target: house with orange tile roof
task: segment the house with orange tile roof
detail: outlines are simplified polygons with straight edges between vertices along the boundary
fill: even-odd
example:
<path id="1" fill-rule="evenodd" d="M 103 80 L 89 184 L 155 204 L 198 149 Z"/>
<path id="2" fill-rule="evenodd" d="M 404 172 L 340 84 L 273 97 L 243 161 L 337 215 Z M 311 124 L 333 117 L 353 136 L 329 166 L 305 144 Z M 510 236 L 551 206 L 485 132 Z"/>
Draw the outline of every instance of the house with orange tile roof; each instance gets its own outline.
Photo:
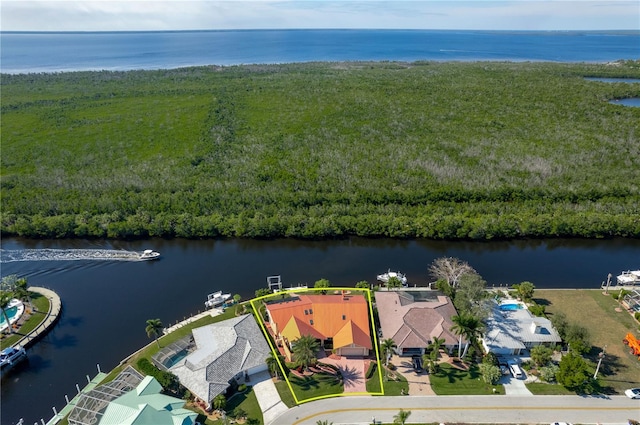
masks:
<path id="1" fill-rule="evenodd" d="M 330 350 L 341 356 L 367 356 L 372 348 L 368 302 L 362 294 L 348 294 L 343 291 L 341 294 L 328 294 L 324 295 L 306 294 L 292 294 L 287 298 L 266 302 L 268 321 L 278 347 L 282 348 L 287 359 L 291 362 L 291 343 L 303 335 L 310 335 L 317 339 L 325 349 Z"/>
<path id="2" fill-rule="evenodd" d="M 425 349 L 432 343 L 434 337 L 444 339 L 444 346 L 450 353 L 459 346 L 460 338 L 451 329 L 453 325 L 451 317 L 457 314 L 456 310 L 449 298 L 435 291 L 413 288 L 398 290 L 376 292 L 375 296 L 381 330 L 382 339 L 393 339 L 396 345 L 395 351 L 400 356 L 421 355 L 425 353 Z M 466 343 L 466 339 L 462 338 L 462 344 Z"/>

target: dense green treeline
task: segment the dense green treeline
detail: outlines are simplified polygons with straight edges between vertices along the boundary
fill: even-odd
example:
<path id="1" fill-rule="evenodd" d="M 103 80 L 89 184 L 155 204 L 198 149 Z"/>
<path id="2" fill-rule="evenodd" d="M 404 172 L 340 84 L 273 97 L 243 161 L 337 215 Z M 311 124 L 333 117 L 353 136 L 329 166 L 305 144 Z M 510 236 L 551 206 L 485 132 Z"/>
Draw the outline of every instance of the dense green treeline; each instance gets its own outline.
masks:
<path id="1" fill-rule="evenodd" d="M 640 97 L 640 84 L 595 82 L 583 77 L 640 77 L 640 64 L 630 61 L 610 64 L 498 63 L 326 63 L 225 67 L 203 67 L 158 71 L 2 75 L 1 233 L 35 237 L 103 237 L 118 238 L 160 236 L 199 237 L 338 237 L 351 235 L 448 239 L 468 238 L 477 239 L 568 236 L 587 237 L 640 237 L 640 109 L 610 104 L 611 99 Z"/>

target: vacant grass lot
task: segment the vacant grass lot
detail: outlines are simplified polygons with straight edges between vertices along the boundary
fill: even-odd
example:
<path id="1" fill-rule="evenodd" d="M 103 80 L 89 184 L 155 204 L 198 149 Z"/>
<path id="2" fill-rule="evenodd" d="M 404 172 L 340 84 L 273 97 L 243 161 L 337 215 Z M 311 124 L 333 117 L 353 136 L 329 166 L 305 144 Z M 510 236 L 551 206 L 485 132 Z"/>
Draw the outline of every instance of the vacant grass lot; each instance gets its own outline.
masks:
<path id="1" fill-rule="evenodd" d="M 578 323 L 589 330 L 591 337 L 592 349 L 587 357 L 592 361 L 597 362 L 599 352 L 606 346 L 606 356 L 602 363 L 598 376 L 604 387 L 608 387 L 618 393 L 622 393 L 626 389 L 640 386 L 640 362 L 637 357 L 629 353 L 629 348 L 621 342 L 628 331 L 638 335 L 638 323 L 625 311 L 615 311 L 619 304 L 610 296 L 603 295 L 602 290 L 536 290 L 534 296 L 536 302 L 546 305 L 546 311 L 549 317 L 558 312 L 563 312 L 567 317 L 570 323 Z"/>
<path id="2" fill-rule="evenodd" d="M 203 67 L 162 71 L 96 72 L 20 75 L 1 75 L 2 156 L 0 162 L 2 233 L 35 237 L 135 237 L 158 236 L 205 237 L 333 237 L 345 235 L 477 239 L 564 236 L 640 236 L 640 190 L 638 183 L 640 109 L 610 104 L 609 99 L 640 96 L 639 84 L 611 84 L 585 80 L 585 76 L 640 77 L 640 63 L 630 61 L 613 66 L 598 64 L 522 63 L 317 63 L 261 66 Z"/>

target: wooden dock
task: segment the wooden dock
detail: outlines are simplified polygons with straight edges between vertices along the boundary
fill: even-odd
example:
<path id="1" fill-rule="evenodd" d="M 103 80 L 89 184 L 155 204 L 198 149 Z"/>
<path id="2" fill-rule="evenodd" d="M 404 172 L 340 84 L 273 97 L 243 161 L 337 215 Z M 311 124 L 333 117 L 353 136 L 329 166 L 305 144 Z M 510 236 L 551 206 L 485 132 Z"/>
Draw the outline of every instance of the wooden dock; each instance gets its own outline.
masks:
<path id="1" fill-rule="evenodd" d="M 28 290 L 42 295 L 49 299 L 49 309 L 46 313 L 44 320 L 35 328 L 32 331 L 25 335 L 13 345 L 14 347 L 18 346 L 26 348 L 34 344 L 36 341 L 50 330 L 60 318 L 62 310 L 62 304 L 59 296 L 53 291 L 49 289 L 41 287 L 29 287 Z"/>

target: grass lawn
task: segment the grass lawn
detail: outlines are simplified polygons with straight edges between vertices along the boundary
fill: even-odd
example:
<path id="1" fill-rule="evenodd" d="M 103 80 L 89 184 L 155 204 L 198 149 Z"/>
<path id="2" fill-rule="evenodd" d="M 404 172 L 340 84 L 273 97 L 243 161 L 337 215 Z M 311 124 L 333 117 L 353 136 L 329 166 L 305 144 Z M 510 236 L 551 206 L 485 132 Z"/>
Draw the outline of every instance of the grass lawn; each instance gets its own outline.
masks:
<path id="1" fill-rule="evenodd" d="M 335 376 L 322 373 L 323 374 L 315 374 L 309 377 L 301 378 L 289 373 L 288 379 L 298 401 L 300 402 L 318 397 L 329 395 L 340 394 L 344 392 L 343 382 Z"/>
<path id="2" fill-rule="evenodd" d="M 244 393 L 240 393 L 236 394 L 227 400 L 227 404 L 225 410 L 229 416 L 232 416 L 235 409 L 240 408 L 246 412 L 247 416 L 247 423 L 262 424 L 263 420 L 262 412 L 253 389 L 249 386 L 249 390 Z M 205 425 L 220 425 L 224 424 L 224 420 L 220 419 L 215 421 L 206 420 Z"/>
<path id="3" fill-rule="evenodd" d="M 638 336 L 638 323 L 625 311 L 615 311 L 619 304 L 609 295 L 603 295 L 602 290 L 536 290 L 534 296 L 537 302 L 546 306 L 547 317 L 551 318 L 554 313 L 563 312 L 570 323 L 578 323 L 589 330 L 591 342 L 593 346 L 587 357 L 592 362 L 597 362 L 598 353 L 606 346 L 605 354 L 598 376 L 606 392 L 623 393 L 625 389 L 640 386 L 640 361 L 630 353 L 628 348 L 622 341 L 627 332 L 633 332 Z"/>
<path id="4" fill-rule="evenodd" d="M 494 387 L 497 394 L 504 394 L 504 389 L 502 385 L 491 385 L 485 384 L 478 369 L 477 365 L 472 365 L 468 371 L 456 369 L 447 363 L 440 364 L 440 369 L 437 373 L 430 375 L 430 380 L 432 388 L 437 395 L 488 395 L 493 394 Z"/>
<path id="5" fill-rule="evenodd" d="M 6 348 L 14 344 L 22 338 L 22 337 L 30 332 L 42 323 L 46 316 L 46 313 L 49 309 L 50 303 L 46 296 L 35 292 L 30 292 L 31 302 L 36 311 L 31 314 L 31 315 L 14 334 L 4 336 L 0 342 L 0 349 Z M 28 309 L 28 306 L 25 302 L 25 308 Z"/>
<path id="6" fill-rule="evenodd" d="M 563 386 L 558 384 L 536 383 L 533 383 L 525 385 L 534 395 L 575 395 L 576 393 L 567 389 Z"/>
<path id="7" fill-rule="evenodd" d="M 287 407 L 291 408 L 296 406 L 297 404 L 293 396 L 292 392 L 291 392 L 287 383 L 285 380 L 276 380 L 275 383 L 276 388 L 283 402 Z"/>
<path id="8" fill-rule="evenodd" d="M 404 390 L 404 394 L 408 394 L 409 388 L 407 380 L 401 375 L 397 373 L 397 380 L 391 380 L 383 381 L 384 391 L 384 396 L 398 396 L 402 395 L 402 390 Z M 367 381 L 367 391 L 371 393 L 376 393 L 380 392 L 380 381 L 376 374 L 372 379 Z"/>

